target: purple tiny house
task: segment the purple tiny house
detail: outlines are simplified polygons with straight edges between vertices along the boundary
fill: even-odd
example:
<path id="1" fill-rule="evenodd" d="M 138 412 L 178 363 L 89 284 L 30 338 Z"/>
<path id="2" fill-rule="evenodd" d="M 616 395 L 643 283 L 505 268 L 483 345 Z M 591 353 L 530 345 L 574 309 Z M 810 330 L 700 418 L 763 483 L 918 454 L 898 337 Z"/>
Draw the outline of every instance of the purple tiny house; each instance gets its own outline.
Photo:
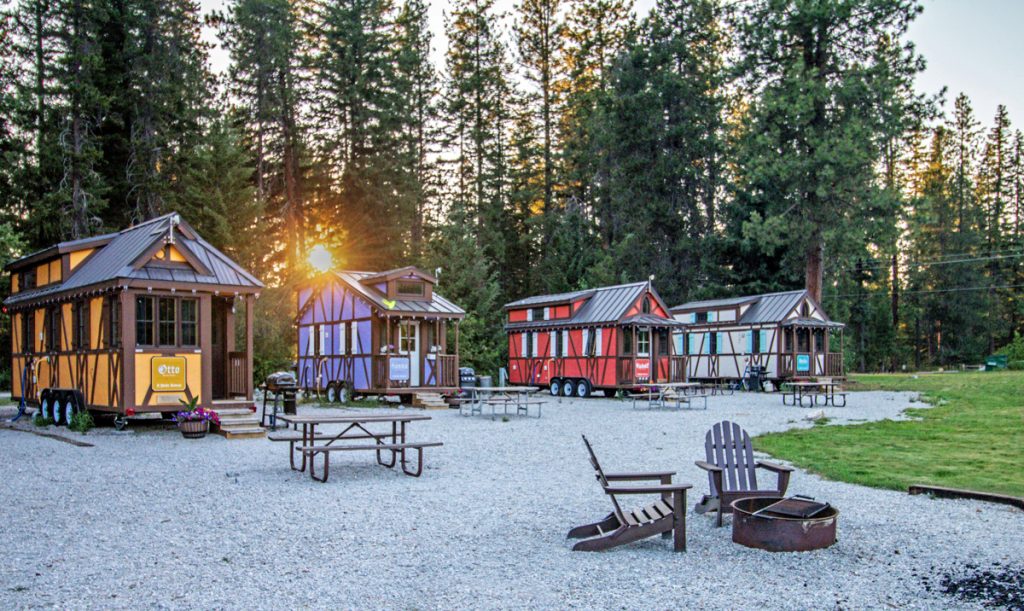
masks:
<path id="1" fill-rule="evenodd" d="M 454 392 L 458 386 L 458 323 L 466 316 L 463 310 L 435 292 L 436 278 L 413 266 L 383 272 L 329 271 L 297 289 L 298 384 L 307 391 L 316 390 L 324 392 L 329 400 L 336 400 L 343 390 L 350 394 L 389 394 L 412 395 L 419 392 Z M 455 347 L 448 351 L 447 332 L 449 323 L 455 323 Z"/>

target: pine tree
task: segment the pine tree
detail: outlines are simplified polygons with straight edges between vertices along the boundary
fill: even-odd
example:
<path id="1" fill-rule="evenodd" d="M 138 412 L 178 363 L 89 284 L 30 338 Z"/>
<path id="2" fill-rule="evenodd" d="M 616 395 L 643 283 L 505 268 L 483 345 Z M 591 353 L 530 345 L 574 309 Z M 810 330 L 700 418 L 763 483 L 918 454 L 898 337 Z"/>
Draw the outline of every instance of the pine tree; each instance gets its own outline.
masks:
<path id="1" fill-rule="evenodd" d="M 299 110 L 302 100 L 302 61 L 305 51 L 300 45 L 299 16 L 290 0 L 239 0 L 229 7 L 228 15 L 218 15 L 221 37 L 231 56 L 228 89 L 235 104 L 234 113 L 241 125 L 246 146 L 251 153 L 255 168 L 253 180 L 258 206 L 264 215 L 260 230 L 267 233 L 267 241 L 283 245 L 280 252 L 269 252 L 264 264 L 273 264 L 281 254 L 288 274 L 296 271 L 304 249 L 303 171 L 300 162 L 306 138 Z"/>
<path id="2" fill-rule="evenodd" d="M 781 237 L 787 250 L 797 251 L 787 259 L 802 268 L 806 287 L 817 297 L 821 297 L 826 256 L 835 260 L 847 235 L 864 234 L 857 226 L 868 214 L 857 207 L 862 203 L 875 206 L 877 184 L 875 177 L 881 139 L 903 125 L 912 94 L 892 95 L 894 88 L 904 89 L 924 67 L 913 48 L 901 41 L 911 20 L 921 11 L 915 0 L 841 0 L 833 3 L 814 0 L 758 0 L 736 19 L 744 86 L 755 95 L 738 148 L 737 162 L 742 171 L 738 187 L 753 204 L 747 223 L 747 238 L 770 246 L 765 251 L 776 249 Z"/>

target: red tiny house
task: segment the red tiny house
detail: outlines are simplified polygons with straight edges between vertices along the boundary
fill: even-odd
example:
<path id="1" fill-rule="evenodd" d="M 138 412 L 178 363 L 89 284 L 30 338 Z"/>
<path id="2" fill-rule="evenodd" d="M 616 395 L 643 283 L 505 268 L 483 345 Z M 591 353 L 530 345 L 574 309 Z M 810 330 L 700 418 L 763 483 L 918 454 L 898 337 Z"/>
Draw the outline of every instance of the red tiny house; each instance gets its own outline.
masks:
<path id="1" fill-rule="evenodd" d="M 598 388 L 610 396 L 618 389 L 632 388 L 654 383 L 679 382 L 685 379 L 685 356 L 675 356 L 670 331 L 681 324 L 669 317 L 668 308 L 648 281 L 551 295 L 536 296 L 506 304 L 510 384 L 548 386 L 553 394 L 585 397 Z"/>

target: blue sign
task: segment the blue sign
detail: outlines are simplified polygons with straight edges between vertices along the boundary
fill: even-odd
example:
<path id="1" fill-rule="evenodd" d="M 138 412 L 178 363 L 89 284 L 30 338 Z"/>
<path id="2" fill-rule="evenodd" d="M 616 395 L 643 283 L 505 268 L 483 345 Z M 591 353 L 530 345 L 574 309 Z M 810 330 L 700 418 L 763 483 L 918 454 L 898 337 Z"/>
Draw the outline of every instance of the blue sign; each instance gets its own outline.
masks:
<path id="1" fill-rule="evenodd" d="M 408 357 L 390 357 L 389 362 L 389 379 L 392 381 L 409 381 L 410 373 L 410 361 Z"/>
<path id="2" fill-rule="evenodd" d="M 801 354 L 796 356 L 796 370 L 799 372 L 810 372 L 810 356 L 805 354 Z"/>

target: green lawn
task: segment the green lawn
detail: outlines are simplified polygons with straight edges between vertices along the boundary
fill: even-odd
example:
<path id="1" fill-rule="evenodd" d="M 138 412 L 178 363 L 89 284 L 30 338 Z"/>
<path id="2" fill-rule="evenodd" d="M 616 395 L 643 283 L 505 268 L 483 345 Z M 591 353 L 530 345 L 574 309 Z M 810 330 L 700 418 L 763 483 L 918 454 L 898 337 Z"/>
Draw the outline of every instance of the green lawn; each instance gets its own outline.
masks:
<path id="1" fill-rule="evenodd" d="M 828 478 L 876 487 L 906 490 L 909 484 L 921 483 L 1024 496 L 1024 372 L 921 374 L 919 375 L 861 375 L 852 377 L 851 390 L 890 390 L 922 392 L 925 400 L 937 404 L 934 408 L 908 410 L 908 414 L 922 419 L 910 421 L 885 421 L 843 426 L 818 425 L 811 429 L 764 435 L 753 440 L 756 448 Z"/>

